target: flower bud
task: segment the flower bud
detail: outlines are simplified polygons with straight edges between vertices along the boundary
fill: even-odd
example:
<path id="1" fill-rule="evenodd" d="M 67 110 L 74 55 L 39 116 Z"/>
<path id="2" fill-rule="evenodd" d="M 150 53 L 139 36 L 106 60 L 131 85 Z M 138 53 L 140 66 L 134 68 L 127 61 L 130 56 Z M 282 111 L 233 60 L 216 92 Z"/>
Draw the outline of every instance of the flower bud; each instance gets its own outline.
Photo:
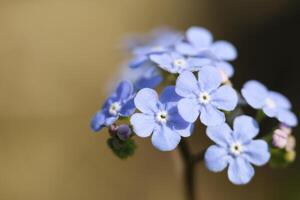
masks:
<path id="1" fill-rule="evenodd" d="M 287 133 L 289 136 L 292 132 L 292 129 L 288 126 L 284 124 L 280 124 L 280 127 L 279 128 L 283 131 Z"/>
<path id="2" fill-rule="evenodd" d="M 284 131 L 280 129 L 276 129 L 274 132 L 273 137 L 273 145 L 278 148 L 282 149 L 286 147 L 288 139 L 288 134 Z"/>
<path id="3" fill-rule="evenodd" d="M 116 135 L 119 127 L 114 123 L 115 124 L 110 125 L 109 128 L 109 134 L 112 136 Z"/>
<path id="4" fill-rule="evenodd" d="M 294 136 L 290 135 L 287 139 L 287 143 L 285 148 L 287 152 L 288 151 L 293 151 L 295 148 L 296 144 L 296 140 Z"/>
<path id="5" fill-rule="evenodd" d="M 120 125 L 117 131 L 117 135 L 119 138 L 120 139 L 125 141 L 126 140 L 131 136 L 132 132 L 130 127 L 126 124 L 121 124 L 123 125 Z"/>
<path id="6" fill-rule="evenodd" d="M 288 151 L 285 156 L 286 161 L 291 162 L 293 162 L 295 159 L 296 157 L 296 153 L 293 149 L 292 151 Z"/>

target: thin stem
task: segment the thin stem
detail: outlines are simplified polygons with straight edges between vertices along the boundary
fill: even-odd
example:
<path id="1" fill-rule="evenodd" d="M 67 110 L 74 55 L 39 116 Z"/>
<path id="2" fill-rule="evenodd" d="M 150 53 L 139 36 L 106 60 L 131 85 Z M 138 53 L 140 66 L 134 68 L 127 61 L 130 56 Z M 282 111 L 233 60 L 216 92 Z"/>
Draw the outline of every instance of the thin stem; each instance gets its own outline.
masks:
<path id="1" fill-rule="evenodd" d="M 193 155 L 186 140 L 184 139 L 180 142 L 179 147 L 180 153 L 183 160 L 184 166 L 184 171 L 185 187 L 187 200 L 194 200 L 196 199 L 195 190 L 195 167 L 197 163 L 202 161 L 204 156 L 204 152 L 202 150 L 200 153 Z"/>

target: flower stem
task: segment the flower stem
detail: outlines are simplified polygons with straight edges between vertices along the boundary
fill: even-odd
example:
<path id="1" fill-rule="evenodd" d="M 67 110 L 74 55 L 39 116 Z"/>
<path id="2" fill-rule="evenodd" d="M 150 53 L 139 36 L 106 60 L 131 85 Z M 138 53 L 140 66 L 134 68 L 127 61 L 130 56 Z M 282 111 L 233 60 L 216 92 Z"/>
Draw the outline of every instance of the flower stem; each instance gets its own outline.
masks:
<path id="1" fill-rule="evenodd" d="M 198 162 L 202 161 L 204 156 L 204 152 L 203 151 L 198 154 L 194 155 L 192 153 L 186 140 L 187 139 L 182 139 L 182 140 L 179 145 L 179 149 L 184 165 L 184 169 L 183 173 L 184 173 L 186 197 L 186 200 L 194 200 L 196 199 L 195 190 L 195 167 Z"/>

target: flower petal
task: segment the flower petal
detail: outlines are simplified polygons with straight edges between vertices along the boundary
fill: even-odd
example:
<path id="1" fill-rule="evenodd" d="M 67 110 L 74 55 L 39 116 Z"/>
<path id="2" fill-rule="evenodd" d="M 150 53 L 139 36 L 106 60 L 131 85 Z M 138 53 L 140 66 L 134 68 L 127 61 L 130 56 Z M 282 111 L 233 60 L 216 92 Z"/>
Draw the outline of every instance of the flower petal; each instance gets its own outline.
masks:
<path id="1" fill-rule="evenodd" d="M 186 33 L 187 40 L 192 44 L 198 48 L 203 48 L 207 47 L 212 43 L 213 37 L 211 33 L 206 29 L 201 27 L 192 27 L 188 29 Z"/>
<path id="2" fill-rule="evenodd" d="M 229 164 L 228 173 L 228 177 L 231 182 L 237 185 L 241 185 L 246 184 L 251 180 L 255 173 L 253 168 L 250 163 L 243 158 L 239 156 L 234 159 L 233 158 Z"/>
<path id="3" fill-rule="evenodd" d="M 132 99 L 130 100 L 123 105 L 120 111 L 120 116 L 127 117 L 133 114 L 136 108 L 135 109 L 134 99 Z"/>
<path id="4" fill-rule="evenodd" d="M 142 55 L 143 56 L 137 56 L 133 59 L 130 61 L 129 66 L 131 68 L 136 68 L 140 67 L 143 63 L 147 61 L 148 58 L 146 56 Z"/>
<path id="5" fill-rule="evenodd" d="M 161 127 L 156 129 L 153 134 L 151 140 L 153 145 L 158 149 L 162 151 L 170 151 L 175 149 L 179 143 L 181 139 L 180 135 L 175 132 L 168 127 L 166 126 L 161 126 Z"/>
<path id="6" fill-rule="evenodd" d="M 206 58 L 197 58 L 191 57 L 193 58 L 188 58 L 187 60 L 188 64 L 190 67 L 192 71 L 197 71 L 202 68 L 202 67 L 211 63 L 211 60 Z"/>
<path id="7" fill-rule="evenodd" d="M 120 101 L 121 100 L 125 100 L 129 98 L 129 97 L 133 95 L 134 89 L 132 83 L 128 81 L 122 81 L 118 86 L 116 90 L 116 94 Z"/>
<path id="8" fill-rule="evenodd" d="M 105 128 L 105 116 L 103 112 L 101 111 L 97 112 L 96 114 L 93 118 L 91 122 L 91 126 L 90 124 L 92 130 L 95 132 L 100 131 L 104 126 Z"/>
<path id="9" fill-rule="evenodd" d="M 192 133 L 193 128 L 194 128 L 192 124 L 184 120 L 178 112 L 177 106 L 175 106 L 168 110 L 169 119 L 168 117 L 168 126 L 170 127 L 180 135 L 183 137 L 189 137 Z"/>
<path id="10" fill-rule="evenodd" d="M 183 42 L 176 44 L 175 48 L 177 52 L 178 52 L 184 55 L 196 56 L 198 52 L 197 53 L 197 49 L 193 46 L 187 43 Z"/>
<path id="11" fill-rule="evenodd" d="M 269 161 L 270 157 L 269 148 L 267 143 L 263 140 L 253 140 L 248 144 L 244 146 L 243 156 L 251 163 L 258 166 L 261 166 L 265 164 Z"/>
<path id="12" fill-rule="evenodd" d="M 236 139 L 243 143 L 247 143 L 248 142 L 256 136 L 259 132 L 259 126 L 255 119 L 254 119 L 251 117 L 244 115 L 236 117 L 233 123 L 233 134 Z"/>
<path id="13" fill-rule="evenodd" d="M 277 107 L 288 109 L 292 108 L 291 107 L 291 104 L 289 100 L 283 95 L 277 92 L 271 91 L 270 91 L 268 95 L 268 97 L 274 101 Z"/>
<path id="14" fill-rule="evenodd" d="M 294 113 L 289 110 L 282 109 L 278 111 L 278 113 L 277 117 L 279 121 L 289 126 L 294 127 L 298 125 L 298 121 L 297 117 Z"/>
<path id="15" fill-rule="evenodd" d="M 206 150 L 204 160 L 205 158 L 205 164 L 207 168 L 211 171 L 215 172 L 219 172 L 225 169 L 227 166 L 231 158 L 228 154 L 228 153 L 227 149 L 224 148 L 216 145 L 212 145 Z"/>
<path id="16" fill-rule="evenodd" d="M 183 97 L 195 97 L 195 95 L 198 95 L 199 88 L 198 87 L 198 83 L 193 73 L 188 71 L 184 71 L 186 72 L 181 73 L 177 79 L 176 84 L 176 88 L 175 90 L 177 94 Z"/>
<path id="17" fill-rule="evenodd" d="M 160 96 L 159 99 L 162 104 L 166 104 L 172 102 L 178 102 L 181 98 L 175 91 L 175 86 L 168 86 L 166 87 L 165 87 Z"/>
<path id="18" fill-rule="evenodd" d="M 266 97 L 267 99 L 268 92 L 267 88 L 264 85 L 257 81 L 253 80 L 252 80 L 245 83 L 241 91 L 242 95 L 250 106 L 256 109 L 261 109 L 265 103 Z"/>
<path id="19" fill-rule="evenodd" d="M 214 64 L 217 68 L 221 70 L 230 78 L 234 75 L 234 68 L 230 63 L 222 61 L 218 62 L 215 62 Z"/>
<path id="20" fill-rule="evenodd" d="M 228 147 L 228 145 L 232 143 L 232 130 L 227 123 L 223 123 L 223 124 L 216 126 L 209 126 L 206 131 L 207 136 L 213 141 L 220 146 L 224 147 Z"/>
<path id="21" fill-rule="evenodd" d="M 230 111 L 234 110 L 237 105 L 238 101 L 238 97 L 236 91 L 231 87 L 227 85 L 224 85 L 219 88 L 211 95 L 212 97 L 212 104 L 216 106 L 219 109 Z"/>
<path id="22" fill-rule="evenodd" d="M 144 88 L 138 92 L 134 100 L 135 105 L 140 111 L 144 113 L 151 114 L 155 113 L 158 109 L 158 96 L 155 90 L 148 88 Z"/>
<path id="23" fill-rule="evenodd" d="M 206 104 L 208 105 L 203 106 L 201 110 L 200 118 L 201 122 L 207 126 L 214 126 L 222 124 L 224 121 L 225 123 L 225 117 L 224 113 L 218 110 L 217 108 L 210 104 Z"/>
<path id="24" fill-rule="evenodd" d="M 185 98 L 180 100 L 179 99 L 178 106 L 178 111 L 182 118 L 188 122 L 192 123 L 196 121 L 196 120 L 199 115 L 199 111 L 201 107 L 197 101 L 198 100 L 194 99 Z"/>
<path id="25" fill-rule="evenodd" d="M 130 121 L 133 127 L 134 132 L 139 136 L 142 137 L 146 137 L 150 136 L 153 131 L 155 127 L 155 120 L 153 116 L 147 115 L 141 113 L 137 113 L 133 115 L 132 116 L 130 120 Z"/>
<path id="26" fill-rule="evenodd" d="M 213 43 L 210 48 L 212 51 L 219 59 L 224 60 L 229 60 L 227 61 L 235 60 L 237 57 L 237 51 L 235 47 L 230 43 L 226 41 L 217 41 Z"/>
<path id="27" fill-rule="evenodd" d="M 159 67 L 163 69 L 168 71 L 173 72 L 172 61 L 173 61 L 171 57 L 171 56 L 166 53 L 162 54 L 156 54 L 150 55 L 150 60 L 157 64 Z"/>
<path id="28" fill-rule="evenodd" d="M 202 68 L 201 69 L 198 74 L 198 80 L 200 84 L 200 86 L 203 91 L 210 92 L 213 90 L 218 88 L 221 84 L 222 80 L 221 81 L 221 76 L 219 72 L 215 67 L 210 66 L 206 66 Z"/>

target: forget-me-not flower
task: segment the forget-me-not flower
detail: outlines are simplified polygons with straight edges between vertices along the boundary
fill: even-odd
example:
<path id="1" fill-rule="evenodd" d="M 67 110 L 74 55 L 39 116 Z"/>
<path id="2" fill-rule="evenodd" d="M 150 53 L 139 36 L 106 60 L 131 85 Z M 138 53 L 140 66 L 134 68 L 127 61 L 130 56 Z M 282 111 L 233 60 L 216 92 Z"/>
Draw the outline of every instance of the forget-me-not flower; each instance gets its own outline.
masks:
<path id="1" fill-rule="evenodd" d="M 173 52 L 169 52 L 160 54 L 156 54 L 150 55 L 150 60 L 157 64 L 159 67 L 171 73 L 181 73 L 186 70 L 191 71 L 198 71 L 201 67 L 210 63 L 210 59 L 204 58 L 186 58 L 182 55 L 174 51 Z"/>
<path id="2" fill-rule="evenodd" d="M 106 101 L 102 107 L 102 109 L 96 113 L 94 117 L 91 122 L 91 127 L 94 132 L 99 131 L 104 127 L 111 125 L 121 116 L 123 117 L 127 117 L 133 114 L 135 110 L 134 100 L 133 100 L 135 92 L 133 86 L 130 82 L 126 81 L 122 81 L 118 86 L 116 90 Z"/>
<path id="3" fill-rule="evenodd" d="M 145 88 L 139 91 L 136 96 L 134 100 L 137 109 L 141 111 L 141 113 L 135 113 L 131 118 L 131 122 L 134 131 L 138 136 L 143 137 L 149 137 L 152 133 L 152 144 L 158 149 L 162 151 L 170 151 L 176 148 L 182 137 L 186 137 L 190 136 L 193 128 L 192 124 L 185 121 L 178 113 L 177 107 L 177 103 L 180 98 L 175 92 L 174 86 L 167 86 L 159 97 L 155 91 L 149 88 Z"/>
<path id="4" fill-rule="evenodd" d="M 269 117 L 273 118 L 273 117 L 277 118 L 280 122 L 292 127 L 297 126 L 298 122 L 296 115 L 292 112 L 290 111 L 291 107 L 291 103 L 290 102 L 286 97 L 279 93 L 278 92 L 270 91 L 261 83 L 257 81 L 253 80 L 246 82 L 241 91 L 243 96 L 248 104 L 252 107 L 256 109 L 260 109 Z"/>
<path id="5" fill-rule="evenodd" d="M 198 81 L 192 72 L 186 71 L 180 74 L 177 80 L 176 85 L 176 93 L 184 98 L 178 102 L 178 110 L 180 114 L 186 121 L 191 122 L 195 122 L 200 113 L 200 121 L 204 124 L 208 126 L 212 126 L 220 124 L 225 121 L 225 117 L 224 113 L 219 110 L 232 111 L 236 106 L 238 101 L 238 97 L 236 92 L 231 86 L 225 85 L 221 86 L 221 78 L 219 73 L 217 69 L 209 66 L 205 66 L 199 71 L 198 76 Z"/>
<path id="6" fill-rule="evenodd" d="M 255 173 L 254 169 L 251 164 L 258 166 L 261 166 L 267 163 L 270 157 L 270 154 L 268 148 L 268 144 L 263 140 L 258 139 L 253 141 L 253 139 L 259 132 L 259 127 L 256 121 L 252 118 L 243 114 L 242 116 L 236 117 L 233 123 L 233 130 L 225 123 L 221 125 L 217 126 L 207 127 L 207 136 L 217 144 L 213 145 L 208 148 L 205 154 L 205 161 L 207 168 L 211 171 L 215 172 L 219 172 L 223 170 L 228 166 L 228 177 L 231 182 L 239 185 L 248 183 L 251 180 Z"/>
<path id="7" fill-rule="evenodd" d="M 147 44 L 143 46 L 137 47 L 133 49 L 133 53 L 134 57 L 130 63 L 129 66 L 132 68 L 136 68 L 142 66 L 140 65 L 148 61 L 149 61 L 149 56 L 153 54 L 158 54 L 170 51 L 174 48 L 174 46 L 182 37 L 183 36 L 179 33 L 174 31 L 168 30 L 163 30 L 159 31 L 156 31 L 155 34 L 154 39 L 153 39 Z"/>

